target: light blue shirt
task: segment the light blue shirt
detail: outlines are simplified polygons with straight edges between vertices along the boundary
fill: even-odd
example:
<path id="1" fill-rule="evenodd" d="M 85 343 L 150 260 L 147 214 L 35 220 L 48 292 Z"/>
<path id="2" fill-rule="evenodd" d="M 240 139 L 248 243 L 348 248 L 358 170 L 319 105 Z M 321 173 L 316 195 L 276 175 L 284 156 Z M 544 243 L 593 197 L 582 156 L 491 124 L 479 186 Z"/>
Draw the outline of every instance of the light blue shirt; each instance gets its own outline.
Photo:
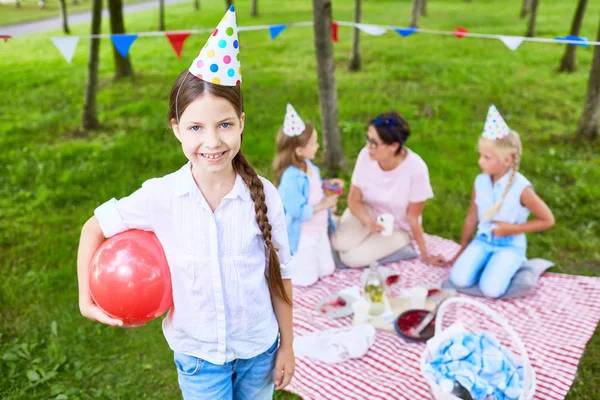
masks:
<path id="1" fill-rule="evenodd" d="M 479 220 L 477 235 L 484 235 L 491 241 L 493 237 L 492 230 L 494 227 L 493 221 L 497 221 L 512 224 L 521 224 L 526 222 L 530 213 L 529 209 L 523 206 L 520 200 L 523 190 L 532 185 L 522 174 L 517 172 L 499 211 L 490 219 L 484 222 L 484 217 L 486 213 L 494 204 L 501 199 L 512 172 L 512 170 L 510 170 L 493 185 L 490 175 L 483 174 L 478 175 L 475 180 L 475 190 L 476 194 L 475 201 L 478 212 L 478 222 Z M 519 235 L 511 236 L 503 239 L 511 242 L 512 245 L 526 247 L 526 238 L 524 233 Z"/>

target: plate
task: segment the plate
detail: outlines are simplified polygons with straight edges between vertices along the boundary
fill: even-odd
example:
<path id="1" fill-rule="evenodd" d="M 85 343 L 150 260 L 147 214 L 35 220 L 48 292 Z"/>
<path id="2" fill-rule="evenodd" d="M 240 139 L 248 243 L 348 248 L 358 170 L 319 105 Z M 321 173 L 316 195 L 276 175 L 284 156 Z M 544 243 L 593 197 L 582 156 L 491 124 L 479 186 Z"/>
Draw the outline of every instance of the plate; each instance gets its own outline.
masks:
<path id="1" fill-rule="evenodd" d="M 338 294 L 334 295 L 327 296 L 317 303 L 316 310 L 320 315 L 332 318 L 342 318 L 353 314 L 352 304 L 356 299 L 353 297 L 346 294 Z"/>
<path id="2" fill-rule="evenodd" d="M 400 314 L 394 323 L 394 328 L 398 334 L 406 340 L 420 342 L 425 342 L 434 336 L 435 326 L 435 318 L 425 327 L 419 336 L 411 335 L 410 330 L 416 328 L 420 323 L 430 312 L 426 310 L 411 309 Z"/>

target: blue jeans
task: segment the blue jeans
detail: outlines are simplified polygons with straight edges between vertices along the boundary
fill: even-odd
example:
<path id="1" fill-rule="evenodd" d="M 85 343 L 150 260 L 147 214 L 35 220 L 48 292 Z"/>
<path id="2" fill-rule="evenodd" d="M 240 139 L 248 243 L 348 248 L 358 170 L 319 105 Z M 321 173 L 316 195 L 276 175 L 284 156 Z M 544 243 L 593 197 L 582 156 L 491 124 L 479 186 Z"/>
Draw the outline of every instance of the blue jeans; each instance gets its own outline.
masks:
<path id="1" fill-rule="evenodd" d="M 278 347 L 278 339 L 266 352 L 250 359 L 239 359 L 220 365 L 215 365 L 196 357 L 174 352 L 174 359 L 178 373 L 178 381 L 184 400 L 240 400 L 244 399 L 259 400 L 271 400 L 273 396 L 274 386 L 273 382 L 275 365 L 275 358 Z"/>
<path id="2" fill-rule="evenodd" d="M 450 280 L 454 286 L 461 288 L 470 287 L 479 281 L 479 287 L 484 296 L 492 298 L 497 298 L 505 294 L 513 277 L 525 260 L 526 247 L 513 245 L 510 237 L 497 238 L 493 237 L 489 238 L 484 235 L 479 235 L 469 244 L 453 265 L 450 275 Z"/>

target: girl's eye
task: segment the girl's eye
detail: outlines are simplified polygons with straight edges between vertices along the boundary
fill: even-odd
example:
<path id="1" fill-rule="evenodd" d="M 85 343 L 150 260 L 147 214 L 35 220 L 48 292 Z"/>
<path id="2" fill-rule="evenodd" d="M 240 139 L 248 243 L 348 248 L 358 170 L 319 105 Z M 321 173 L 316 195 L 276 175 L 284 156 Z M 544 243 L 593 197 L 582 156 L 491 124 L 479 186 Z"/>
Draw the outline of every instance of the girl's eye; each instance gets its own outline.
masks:
<path id="1" fill-rule="evenodd" d="M 227 122 L 225 122 L 221 124 L 222 129 L 223 128 L 227 128 L 231 126 L 231 124 Z"/>
<path id="2" fill-rule="evenodd" d="M 190 127 L 190 130 L 195 131 L 199 131 L 200 127 L 196 125 L 197 126 L 194 126 Z"/>

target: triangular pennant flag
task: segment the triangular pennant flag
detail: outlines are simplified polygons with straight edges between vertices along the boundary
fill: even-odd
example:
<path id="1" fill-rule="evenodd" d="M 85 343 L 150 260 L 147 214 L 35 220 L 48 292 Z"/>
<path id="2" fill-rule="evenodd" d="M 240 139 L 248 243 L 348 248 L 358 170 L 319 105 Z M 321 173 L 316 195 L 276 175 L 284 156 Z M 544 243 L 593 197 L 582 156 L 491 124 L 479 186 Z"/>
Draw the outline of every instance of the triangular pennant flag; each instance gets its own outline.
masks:
<path id="1" fill-rule="evenodd" d="M 524 40 L 524 38 L 519 36 L 500 36 L 499 38 L 510 50 L 515 51 L 521 44 Z"/>
<path id="2" fill-rule="evenodd" d="M 413 26 L 412 27 L 406 28 L 396 28 L 395 30 L 400 36 L 405 37 L 406 37 L 416 32 L 417 30 L 417 28 Z"/>
<path id="3" fill-rule="evenodd" d="M 584 48 L 588 48 L 588 38 L 586 37 L 582 37 L 571 35 L 567 35 L 569 36 L 555 38 L 556 41 L 575 41 L 580 42 L 582 43 L 572 44 L 572 45 L 576 46 L 580 46 Z"/>
<path id="4" fill-rule="evenodd" d="M 370 25 L 357 23 L 356 26 L 359 29 L 363 32 L 371 35 L 378 36 L 383 35 L 386 31 L 386 29 L 375 25 Z"/>
<path id="5" fill-rule="evenodd" d="M 65 58 L 66 62 L 70 64 L 79 41 L 79 37 L 75 36 L 76 37 L 51 37 L 51 40 L 64 58 Z"/>
<path id="6" fill-rule="evenodd" d="M 178 59 L 181 59 L 181 55 L 184 44 L 186 40 L 191 34 L 190 32 L 185 32 L 181 33 L 166 33 L 166 36 L 170 43 L 176 54 Z"/>
<path id="7" fill-rule="evenodd" d="M 286 113 L 284 119 L 283 132 L 285 135 L 293 137 L 302 134 L 306 128 L 305 124 L 292 105 L 289 102 L 286 107 Z"/>
<path id="8" fill-rule="evenodd" d="M 331 24 L 332 32 L 332 38 L 334 42 L 338 42 L 339 41 L 338 36 L 338 25 L 336 22 L 332 22 Z"/>
<path id="9" fill-rule="evenodd" d="M 190 73 L 200 79 L 213 84 L 225 86 L 234 86 L 241 85 L 242 76 L 239 56 L 240 48 L 238 37 L 238 27 L 236 21 L 235 7 L 232 5 L 226 12 L 220 22 L 210 36 L 198 55 L 189 68 Z"/>
<path id="10" fill-rule="evenodd" d="M 127 57 L 130 47 L 137 38 L 139 36 L 135 34 L 131 35 L 121 34 L 116 35 L 111 35 L 111 39 L 115 47 L 120 54 L 123 58 Z"/>
<path id="11" fill-rule="evenodd" d="M 504 138 L 510 134 L 510 129 L 500 114 L 496 107 L 492 104 L 489 108 L 482 136 L 489 140 L 496 140 Z"/>
<path id="12" fill-rule="evenodd" d="M 272 40 L 274 40 L 286 27 L 285 23 L 281 25 L 274 25 L 269 27 L 270 35 Z"/>
<path id="13" fill-rule="evenodd" d="M 462 39 L 468 32 L 469 31 L 465 28 L 460 26 L 457 26 L 452 34 L 459 39 Z"/>

